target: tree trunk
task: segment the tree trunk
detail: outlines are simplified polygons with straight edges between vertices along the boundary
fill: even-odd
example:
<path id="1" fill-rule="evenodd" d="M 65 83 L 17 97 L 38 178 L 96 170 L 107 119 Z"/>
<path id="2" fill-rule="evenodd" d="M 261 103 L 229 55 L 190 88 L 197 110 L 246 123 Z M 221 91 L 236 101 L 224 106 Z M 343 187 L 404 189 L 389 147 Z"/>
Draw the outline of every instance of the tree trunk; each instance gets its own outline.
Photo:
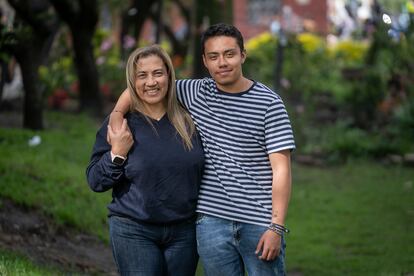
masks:
<path id="1" fill-rule="evenodd" d="M 208 1 L 194 0 L 195 17 L 194 21 L 195 25 L 193 36 L 193 49 L 194 53 L 193 72 L 193 78 L 198 78 L 203 77 L 208 75 L 208 72 L 204 66 L 202 60 L 202 46 L 200 40 L 202 34 L 209 25 L 215 24 L 221 22 L 232 23 L 232 6 L 230 0 L 220 1 L 216 0 L 212 1 Z"/>
<path id="2" fill-rule="evenodd" d="M 31 51 L 18 60 L 21 68 L 23 83 L 25 91 L 24 97 L 23 108 L 23 127 L 26 128 L 37 130 L 43 129 L 43 95 L 42 91 L 39 86 L 38 70 L 40 63 L 33 56 L 39 54 L 34 51 L 27 49 Z"/>
<path id="3" fill-rule="evenodd" d="M 120 36 L 121 48 L 121 58 L 124 59 L 129 55 L 130 50 L 125 49 L 124 44 L 125 37 L 130 33 L 130 28 L 133 27 L 133 35 L 134 39 L 139 39 L 140 34 L 143 27 L 146 19 L 147 19 L 151 12 L 152 7 L 160 1 L 158 0 L 132 0 L 130 6 L 122 14 L 122 23 Z M 135 14 L 128 14 L 133 9 L 135 9 Z"/>
<path id="4" fill-rule="evenodd" d="M 99 76 L 95 62 L 95 59 L 93 53 L 93 48 L 91 40 L 93 35 L 81 30 L 72 30 L 78 34 L 72 36 L 73 38 L 73 45 L 75 56 L 75 64 L 79 80 L 79 90 L 80 110 L 84 111 L 88 111 L 95 115 L 99 115 L 103 114 L 103 104 L 99 86 Z"/>
<path id="5" fill-rule="evenodd" d="M 80 110 L 89 112 L 95 115 L 101 115 L 103 112 L 103 99 L 100 92 L 99 83 L 99 76 L 93 53 L 92 39 L 95 31 L 99 16 L 98 9 L 98 1 L 94 0 L 79 0 L 75 1 L 63 0 L 49 0 L 52 4 L 62 20 L 66 22 L 70 28 L 73 44 L 75 59 L 75 66 L 78 74 L 79 84 L 79 92 Z"/>
<path id="6" fill-rule="evenodd" d="M 13 23 L 14 27 L 13 31 L 8 34 L 12 36 L 14 43 L 8 45 L 10 51 L 15 57 L 21 68 L 23 82 L 24 88 L 23 127 L 38 130 L 43 128 L 43 92 L 40 86 L 40 82 L 38 72 L 39 66 L 45 62 L 49 53 L 55 35 L 58 29 L 58 23 L 54 15 L 47 13 L 50 7 L 48 2 L 41 0 L 31 1 L 27 0 L 23 1 L 12 0 L 8 0 L 9 4 L 16 10 L 16 16 Z M 49 16 L 45 17 L 46 13 Z"/>
<path id="7" fill-rule="evenodd" d="M 39 67 L 44 59 L 45 59 L 43 53 L 45 46 L 51 44 L 46 43 L 47 39 L 43 40 L 39 35 L 36 39 L 33 35 L 28 35 L 26 38 L 17 40 L 17 44 L 14 46 L 13 53 L 20 66 L 21 70 L 24 89 L 23 114 L 23 127 L 26 128 L 37 130 L 43 129 L 43 92 L 40 87 L 40 82 L 38 72 Z"/>
<path id="8" fill-rule="evenodd" d="M 29 35 L 19 40 L 18 41 L 14 48 L 13 53 L 21 69 L 24 88 L 24 104 L 23 109 L 24 113 L 23 118 L 23 127 L 26 128 L 38 130 L 43 129 L 43 92 L 40 86 L 40 81 L 38 73 L 40 65 L 44 64 L 56 33 L 57 27 L 54 31 L 50 32 L 48 37 L 39 36 L 34 36 L 34 34 Z"/>

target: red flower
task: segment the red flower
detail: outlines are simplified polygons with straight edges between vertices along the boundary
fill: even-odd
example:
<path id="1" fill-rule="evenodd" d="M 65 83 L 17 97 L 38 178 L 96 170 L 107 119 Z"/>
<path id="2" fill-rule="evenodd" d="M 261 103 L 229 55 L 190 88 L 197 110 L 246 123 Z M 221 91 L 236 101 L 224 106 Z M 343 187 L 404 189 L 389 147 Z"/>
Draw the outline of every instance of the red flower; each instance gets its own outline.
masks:
<path id="1" fill-rule="evenodd" d="M 61 88 L 57 88 L 48 98 L 48 106 L 52 108 L 59 109 L 63 107 L 64 103 L 69 97 L 67 91 Z"/>
<path id="2" fill-rule="evenodd" d="M 77 81 L 73 82 L 70 86 L 70 92 L 74 94 L 74 95 L 78 95 L 79 93 L 79 83 L 80 82 Z"/>
<path id="3" fill-rule="evenodd" d="M 105 83 L 106 84 L 101 85 L 101 88 L 100 89 L 102 94 L 106 97 L 110 97 L 110 88 L 109 84 Z"/>

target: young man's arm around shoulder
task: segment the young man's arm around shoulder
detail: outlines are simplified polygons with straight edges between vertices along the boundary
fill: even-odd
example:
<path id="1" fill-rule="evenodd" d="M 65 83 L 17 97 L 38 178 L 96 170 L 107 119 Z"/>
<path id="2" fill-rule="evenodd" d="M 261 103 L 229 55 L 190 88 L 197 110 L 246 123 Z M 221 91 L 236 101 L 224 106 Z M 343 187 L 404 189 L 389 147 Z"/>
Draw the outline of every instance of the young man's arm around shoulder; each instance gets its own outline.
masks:
<path id="1" fill-rule="evenodd" d="M 285 150 L 269 154 L 269 159 L 271 164 L 273 177 L 272 184 L 272 218 L 271 222 L 284 227 L 291 191 L 291 171 L 290 150 Z M 261 251 L 263 252 L 259 257 L 260 259 L 268 261 L 274 260 L 279 254 L 281 246 L 281 242 L 282 238 L 281 235 L 269 229 L 262 236 L 257 246 L 256 253 L 257 254 Z"/>
<path id="2" fill-rule="evenodd" d="M 110 115 L 109 120 L 109 124 L 112 128 L 114 131 L 118 131 L 121 127 L 123 120 L 124 116 L 129 110 L 130 105 L 131 101 L 128 89 L 125 89 L 119 98 L 115 106 Z"/>

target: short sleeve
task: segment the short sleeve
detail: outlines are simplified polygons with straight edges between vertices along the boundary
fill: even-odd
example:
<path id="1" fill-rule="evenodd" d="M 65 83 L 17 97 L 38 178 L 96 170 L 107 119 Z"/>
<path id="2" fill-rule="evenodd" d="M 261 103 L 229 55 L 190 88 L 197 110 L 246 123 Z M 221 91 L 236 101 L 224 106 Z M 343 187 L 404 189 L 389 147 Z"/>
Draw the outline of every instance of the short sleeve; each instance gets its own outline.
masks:
<path id="1" fill-rule="evenodd" d="M 188 109 L 190 109 L 192 105 L 197 98 L 203 82 L 203 79 L 185 79 L 181 80 L 176 80 L 176 85 L 177 97 L 181 104 Z"/>
<path id="2" fill-rule="evenodd" d="M 268 154 L 288 149 L 292 150 L 295 149 L 295 145 L 292 127 L 289 119 L 288 114 L 282 100 L 280 98 L 276 98 L 270 105 L 266 112 L 265 119 L 265 137 L 266 149 Z"/>

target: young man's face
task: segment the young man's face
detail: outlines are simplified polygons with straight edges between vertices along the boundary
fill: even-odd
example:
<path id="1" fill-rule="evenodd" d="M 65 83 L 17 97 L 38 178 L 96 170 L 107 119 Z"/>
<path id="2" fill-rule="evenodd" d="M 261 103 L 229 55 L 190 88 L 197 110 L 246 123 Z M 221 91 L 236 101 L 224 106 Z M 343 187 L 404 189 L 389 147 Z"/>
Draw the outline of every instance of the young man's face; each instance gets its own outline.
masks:
<path id="1" fill-rule="evenodd" d="M 219 88 L 225 91 L 230 90 L 236 83 L 242 79 L 242 64 L 244 63 L 246 56 L 245 52 L 241 52 L 240 48 L 237 43 L 236 38 L 225 36 L 218 36 L 216 37 L 212 37 L 206 40 L 204 46 L 203 62 L 212 77 L 216 82 Z"/>

